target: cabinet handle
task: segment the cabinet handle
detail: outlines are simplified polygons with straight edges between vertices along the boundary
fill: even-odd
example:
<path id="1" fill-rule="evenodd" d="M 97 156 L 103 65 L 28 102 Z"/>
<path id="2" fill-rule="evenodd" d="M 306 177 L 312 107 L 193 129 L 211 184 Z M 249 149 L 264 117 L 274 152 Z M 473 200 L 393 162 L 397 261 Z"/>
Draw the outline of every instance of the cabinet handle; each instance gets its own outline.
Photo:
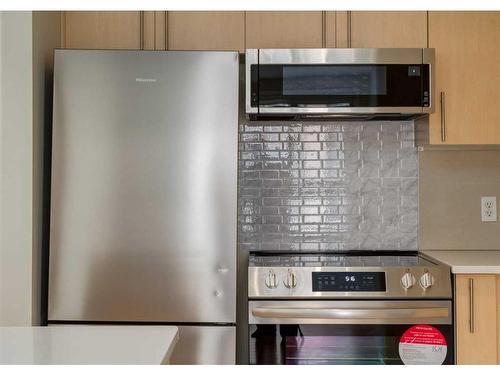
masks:
<path id="1" fill-rule="evenodd" d="M 348 48 L 351 48 L 352 46 L 352 38 L 351 33 L 352 35 L 351 24 L 351 20 L 352 22 L 351 15 L 351 11 L 349 11 L 347 12 L 348 34 Z"/>
<path id="2" fill-rule="evenodd" d="M 140 37 L 139 44 L 139 49 L 142 50 L 144 49 L 144 11 L 140 11 L 139 14 L 139 24 L 140 22 L 139 28 L 140 26 L 139 33 L 139 39 Z"/>
<path id="3" fill-rule="evenodd" d="M 326 11 L 323 11 L 322 14 L 322 48 L 326 48 Z"/>
<path id="4" fill-rule="evenodd" d="M 440 95 L 440 100 L 441 112 L 440 110 L 441 115 L 440 120 L 441 118 L 441 141 L 445 143 L 446 137 L 446 128 L 445 101 L 445 92 L 441 92 Z"/>
<path id="5" fill-rule="evenodd" d="M 469 279 L 469 316 L 470 314 L 469 327 L 470 333 L 474 333 L 475 329 L 474 324 L 474 281 L 471 277 L 471 279 Z"/>

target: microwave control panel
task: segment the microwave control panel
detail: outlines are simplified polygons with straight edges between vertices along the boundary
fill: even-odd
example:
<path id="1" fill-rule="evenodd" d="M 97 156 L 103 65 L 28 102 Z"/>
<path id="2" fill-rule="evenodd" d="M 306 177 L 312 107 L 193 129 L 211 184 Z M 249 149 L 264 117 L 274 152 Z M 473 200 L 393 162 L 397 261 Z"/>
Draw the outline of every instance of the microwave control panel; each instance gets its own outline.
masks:
<path id="1" fill-rule="evenodd" d="M 386 292 L 385 272 L 312 272 L 312 292 L 364 292 L 368 291 L 373 292 Z"/>

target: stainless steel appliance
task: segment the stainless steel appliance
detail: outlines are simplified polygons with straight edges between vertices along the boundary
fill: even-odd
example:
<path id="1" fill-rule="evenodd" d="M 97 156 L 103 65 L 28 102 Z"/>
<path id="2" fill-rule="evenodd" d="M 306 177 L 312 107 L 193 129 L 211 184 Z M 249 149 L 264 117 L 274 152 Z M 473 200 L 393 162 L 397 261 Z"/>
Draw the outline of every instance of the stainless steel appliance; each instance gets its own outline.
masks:
<path id="1" fill-rule="evenodd" d="M 57 50 L 55 54 L 54 109 L 51 198 L 48 323 L 106 323 L 169 324 L 179 326 L 180 340 L 173 354 L 172 363 L 228 364 L 235 362 L 237 169 L 238 96 L 238 54 L 233 52 L 100 51 Z"/>
<path id="2" fill-rule="evenodd" d="M 356 48 L 340 49 L 250 49 L 246 51 L 246 112 L 251 119 L 272 116 L 347 118 L 352 117 L 363 119 L 398 118 L 409 118 L 433 112 L 434 49 L 420 48 L 384 48 L 372 49 Z"/>
<path id="3" fill-rule="evenodd" d="M 367 253 L 325 254 L 296 254 L 250 253 L 248 274 L 249 362 L 253 364 L 398 364 L 405 363 L 454 364 L 454 337 L 452 305 L 451 273 L 449 267 L 414 252 L 375 252 Z M 423 341 L 418 337 L 405 344 L 404 338 L 421 329 L 429 331 Z M 434 341 L 429 337 L 435 334 Z"/>

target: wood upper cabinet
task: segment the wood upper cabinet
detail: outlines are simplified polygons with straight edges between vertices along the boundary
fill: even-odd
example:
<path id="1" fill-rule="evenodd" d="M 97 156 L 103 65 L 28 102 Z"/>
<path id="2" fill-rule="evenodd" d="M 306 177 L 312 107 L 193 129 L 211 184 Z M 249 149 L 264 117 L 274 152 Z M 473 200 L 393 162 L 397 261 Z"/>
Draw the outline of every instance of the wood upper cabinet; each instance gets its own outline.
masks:
<path id="1" fill-rule="evenodd" d="M 116 11 L 111 12 L 77 11 L 65 11 L 63 19 L 63 38 L 65 48 L 88 49 L 141 49 L 142 26 L 141 11 L 124 12 Z"/>
<path id="2" fill-rule="evenodd" d="M 212 11 L 196 12 L 192 11 L 188 12 L 172 11 L 168 13 L 167 27 L 168 27 L 168 50 L 236 50 L 242 52 L 245 50 L 245 16 L 244 12 L 218 12 Z"/>
<path id="3" fill-rule="evenodd" d="M 357 48 L 425 48 L 427 45 L 427 12 L 423 11 L 409 11 L 405 12 L 395 11 L 352 11 L 350 14 L 350 47 Z"/>
<path id="4" fill-rule="evenodd" d="M 165 50 L 166 46 L 167 38 L 166 40 L 167 24 L 166 25 L 167 11 L 145 11 L 141 13 L 143 13 L 142 28 L 143 29 L 142 34 L 143 41 L 142 42 L 142 49 L 147 50 Z"/>
<path id="5" fill-rule="evenodd" d="M 465 275 L 456 275 L 455 305 L 456 309 L 456 326 L 457 364 L 497 364 L 500 356 L 497 340 L 500 336 L 498 321 L 500 317 L 500 276 L 490 275 Z"/>
<path id="6" fill-rule="evenodd" d="M 427 12 L 423 11 L 412 12 L 388 11 L 327 11 L 324 18 L 325 28 L 325 47 L 330 48 L 422 48 L 427 47 Z"/>
<path id="7" fill-rule="evenodd" d="M 246 13 L 246 48 L 321 48 L 323 45 L 323 12 L 319 11 L 301 12 L 254 12 L 250 11 Z"/>
<path id="8" fill-rule="evenodd" d="M 429 47 L 436 49 L 436 61 L 434 99 L 435 113 L 431 114 L 429 121 L 430 133 L 430 144 L 500 144 L 500 12 L 429 12 Z M 444 100 L 441 104 L 441 94 Z"/>

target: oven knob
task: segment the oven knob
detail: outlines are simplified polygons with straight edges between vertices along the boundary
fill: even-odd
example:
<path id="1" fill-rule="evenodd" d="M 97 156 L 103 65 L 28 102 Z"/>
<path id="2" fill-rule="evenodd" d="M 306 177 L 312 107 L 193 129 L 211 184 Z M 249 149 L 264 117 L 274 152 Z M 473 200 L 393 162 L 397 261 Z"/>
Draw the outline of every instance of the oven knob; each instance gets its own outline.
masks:
<path id="1" fill-rule="evenodd" d="M 434 284 L 434 278 L 429 272 L 425 272 L 421 277 L 419 281 L 420 285 L 424 290 L 430 287 Z"/>
<path id="2" fill-rule="evenodd" d="M 276 274 L 271 270 L 270 269 L 265 279 L 265 284 L 267 288 L 272 289 L 277 288 L 278 284 L 278 282 Z"/>
<path id="3" fill-rule="evenodd" d="M 290 269 L 289 268 L 286 279 L 285 278 L 284 283 L 285 287 L 289 288 L 290 289 L 295 288 L 297 284 L 297 279 L 294 272 Z"/>
<path id="4" fill-rule="evenodd" d="M 402 285 L 404 289 L 408 289 L 412 287 L 415 283 L 415 279 L 413 275 L 409 272 L 408 272 L 404 274 L 401 279 L 401 285 Z"/>

